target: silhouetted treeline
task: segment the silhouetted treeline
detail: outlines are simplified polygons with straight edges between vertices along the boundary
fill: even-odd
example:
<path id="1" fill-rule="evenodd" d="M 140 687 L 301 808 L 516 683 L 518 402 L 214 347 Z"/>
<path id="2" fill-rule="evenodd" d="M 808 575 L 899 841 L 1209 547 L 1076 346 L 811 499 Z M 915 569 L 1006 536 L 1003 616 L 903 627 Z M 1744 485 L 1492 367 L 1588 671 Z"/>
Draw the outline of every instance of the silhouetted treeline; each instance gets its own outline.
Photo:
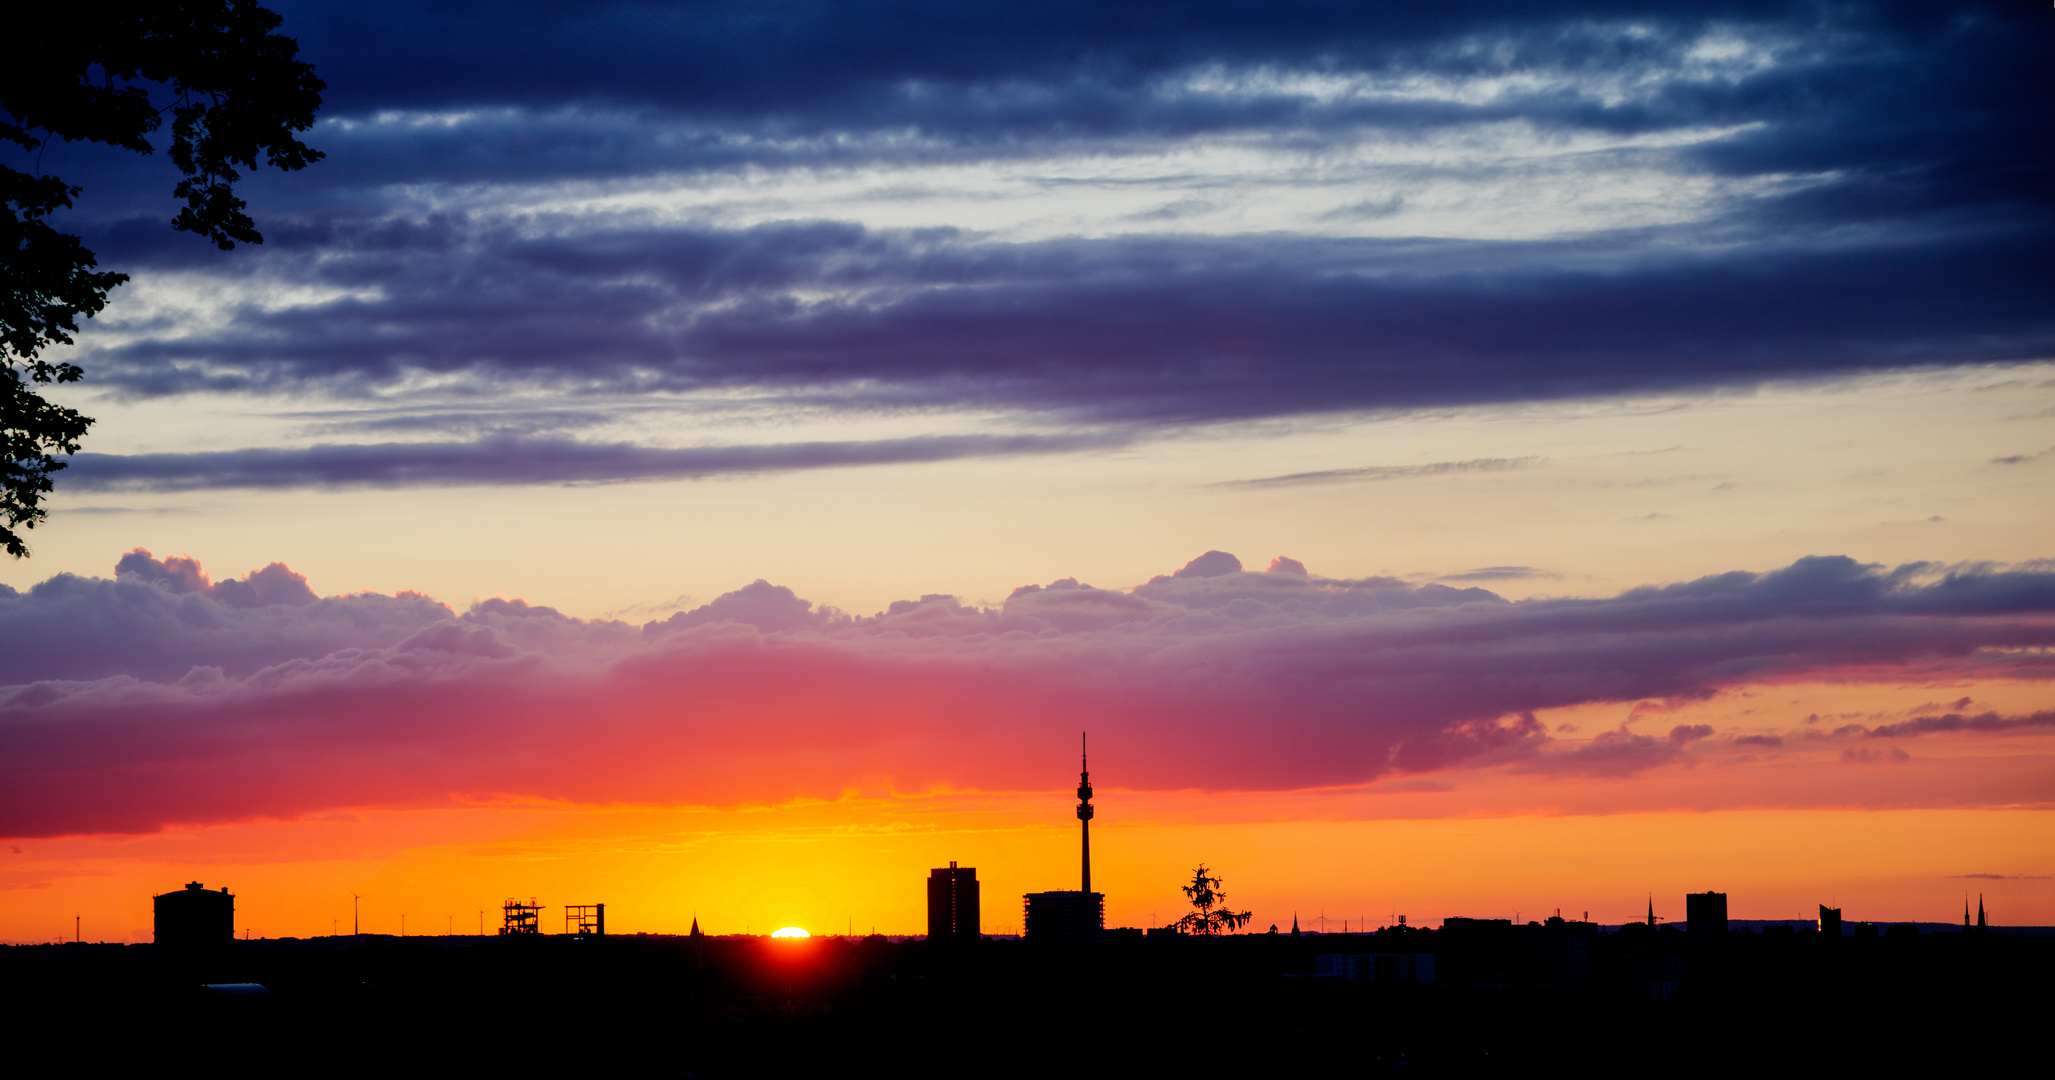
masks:
<path id="1" fill-rule="evenodd" d="M 1514 924 L 1480 920 L 1433 931 L 1407 927 L 1356 935 L 1110 938 L 1088 954 L 1045 950 L 1011 939 L 950 944 L 868 938 L 783 942 L 751 937 L 332 938 L 239 943 L 216 958 L 170 958 L 147 946 L 56 945 L 0 948 L 0 1002 L 18 1035 L 102 1066 L 174 1062 L 316 1074 L 457 1068 L 556 1069 L 708 1077 L 862 1073 L 1032 1075 L 1082 1066 L 1151 1076 L 1201 1067 L 1226 1075 L 1323 1067 L 1350 1075 L 1528 1075 L 1540 1068 L 1689 1076 L 1768 1068 L 1965 1070 L 1999 1063 L 2027 1046 L 2051 1000 L 2047 984 L 2055 938 L 1881 930 L 1863 938 L 1786 932 L 1693 937 L 1675 930 L 1600 933 L 1586 923 Z M 1360 965 L 1363 981 L 1314 976 L 1322 955 L 1433 957 L 1431 965 Z M 223 994 L 204 985 L 259 983 L 266 993 Z M 1395 981 L 1428 970 L 1433 983 Z"/>

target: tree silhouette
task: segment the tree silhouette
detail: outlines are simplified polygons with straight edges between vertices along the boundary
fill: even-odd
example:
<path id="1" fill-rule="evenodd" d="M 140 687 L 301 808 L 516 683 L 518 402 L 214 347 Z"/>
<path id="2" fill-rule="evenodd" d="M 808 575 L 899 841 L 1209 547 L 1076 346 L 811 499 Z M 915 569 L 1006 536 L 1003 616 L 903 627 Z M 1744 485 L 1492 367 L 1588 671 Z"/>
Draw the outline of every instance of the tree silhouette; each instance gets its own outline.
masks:
<path id="1" fill-rule="evenodd" d="M 1252 919 L 1252 911 L 1234 912 L 1225 907 L 1226 895 L 1222 889 L 1222 878 L 1209 875 L 1208 868 L 1202 864 L 1196 868 L 1192 883 L 1181 887 L 1195 909 L 1178 921 L 1176 925 L 1182 932 L 1209 936 L 1238 930 Z"/>
<path id="2" fill-rule="evenodd" d="M 0 143 L 21 148 L 23 163 L 40 172 L 38 150 L 50 139 L 97 142 L 149 155 L 155 150 L 148 138 L 169 114 L 172 124 L 169 152 L 182 177 L 171 193 L 185 203 L 170 224 L 208 239 L 221 249 L 263 241 L 233 186 L 259 160 L 285 171 L 299 170 L 322 156 L 292 135 L 311 127 L 324 85 L 297 55 L 297 41 L 274 33 L 281 17 L 249 0 L 104 0 L 87 4 L 40 3 L 9 11 L 6 64 L 0 64 Z M 41 503 L 65 463 L 53 455 L 75 453 L 92 419 L 43 399 L 35 384 L 77 382 L 83 373 L 76 365 L 41 358 L 44 347 L 71 343 L 79 319 L 102 311 L 109 291 L 128 279 L 123 273 L 99 271 L 92 251 L 45 220 L 82 192 L 59 178 L 0 165 L 0 546 L 18 559 L 29 552 L 19 533 L 47 518 Z"/>

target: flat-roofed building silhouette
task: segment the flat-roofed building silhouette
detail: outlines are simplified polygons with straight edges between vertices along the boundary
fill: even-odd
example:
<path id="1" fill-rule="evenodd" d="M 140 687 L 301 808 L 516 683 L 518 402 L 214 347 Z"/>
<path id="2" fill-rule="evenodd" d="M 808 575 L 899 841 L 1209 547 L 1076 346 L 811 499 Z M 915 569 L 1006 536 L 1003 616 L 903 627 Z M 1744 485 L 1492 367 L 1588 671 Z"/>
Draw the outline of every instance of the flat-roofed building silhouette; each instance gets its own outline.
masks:
<path id="1" fill-rule="evenodd" d="M 981 939 L 980 893 L 975 868 L 961 868 L 952 860 L 947 868 L 933 868 L 927 884 L 928 908 L 928 938 L 932 941 L 976 941 Z"/>
<path id="2" fill-rule="evenodd" d="M 1024 929 L 1027 940 L 1031 942 L 1076 946 L 1095 944 L 1103 936 L 1104 918 L 1104 897 L 1102 893 L 1077 891 L 1054 891 L 1025 894 L 1024 899 Z"/>
<path id="3" fill-rule="evenodd" d="M 197 954 L 227 950 L 234 939 L 234 898 L 227 889 L 208 890 L 198 880 L 187 884 L 183 889 L 154 896 L 155 944 L 160 950 L 185 954 Z"/>
<path id="4" fill-rule="evenodd" d="M 1687 931 L 1693 938 L 1699 938 L 1725 934 L 1728 929 L 1728 915 L 1727 894 L 1720 892 L 1686 894 L 1686 909 Z"/>

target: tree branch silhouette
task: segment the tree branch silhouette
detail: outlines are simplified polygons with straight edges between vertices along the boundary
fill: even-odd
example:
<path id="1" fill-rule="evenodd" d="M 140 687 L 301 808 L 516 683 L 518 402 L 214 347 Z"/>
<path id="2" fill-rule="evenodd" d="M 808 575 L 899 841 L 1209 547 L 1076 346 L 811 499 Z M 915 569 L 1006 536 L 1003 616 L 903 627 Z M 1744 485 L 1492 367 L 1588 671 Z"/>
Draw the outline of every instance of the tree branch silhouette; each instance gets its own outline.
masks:
<path id="1" fill-rule="evenodd" d="M 1222 878 L 1210 875 L 1206 865 L 1202 864 L 1195 869 L 1192 883 L 1181 887 L 1195 909 L 1175 924 L 1181 932 L 1208 936 L 1232 932 L 1246 925 L 1253 918 L 1250 911 L 1235 912 L 1225 907 L 1226 895 L 1222 889 Z"/>
<path id="2" fill-rule="evenodd" d="M 32 155 L 51 139 L 96 142 L 147 154 L 167 112 L 172 119 L 169 155 L 183 176 L 171 193 L 184 203 L 171 223 L 174 230 L 198 234 L 222 250 L 263 240 L 233 186 L 260 163 L 291 172 L 322 158 L 293 135 L 310 127 L 325 85 L 297 55 L 297 41 L 275 33 L 281 17 L 248 0 L 115 0 L 96 4 L 37 5 L 8 17 L 10 55 L 0 69 L 0 140 Z M 37 386 L 80 381 L 81 367 L 43 358 L 43 349 L 72 343 L 80 319 L 96 316 L 127 275 L 97 269 L 97 258 L 78 238 L 50 226 L 48 216 L 71 205 L 82 189 L 40 172 L 39 157 L 28 157 L 34 172 L 0 164 L 0 403 L 0 545 L 18 559 L 30 553 L 21 533 L 46 520 L 45 495 L 93 422 L 75 410 L 47 401 Z"/>

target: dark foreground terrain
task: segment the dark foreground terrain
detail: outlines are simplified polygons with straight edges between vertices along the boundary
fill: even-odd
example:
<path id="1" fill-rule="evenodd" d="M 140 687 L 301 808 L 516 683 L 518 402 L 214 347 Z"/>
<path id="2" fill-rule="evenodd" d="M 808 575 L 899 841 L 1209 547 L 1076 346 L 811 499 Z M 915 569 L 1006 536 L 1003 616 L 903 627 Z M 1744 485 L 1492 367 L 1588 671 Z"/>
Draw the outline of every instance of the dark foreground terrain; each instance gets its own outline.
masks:
<path id="1" fill-rule="evenodd" d="M 1830 940 L 1815 934 L 1737 934 L 1693 942 L 1681 934 L 1562 934 L 1502 925 L 1464 933 L 1411 930 L 1362 935 L 1118 938 L 1082 955 L 996 939 L 958 948 L 879 938 L 787 942 L 751 937 L 340 938 L 244 942 L 210 956 L 167 956 L 149 946 L 54 945 L 0 948 L 0 1004 L 15 1040 L 92 1068 L 180 1066 L 221 1075 L 477 1073 L 665 1076 L 1173 1074 L 1197 1078 L 1271 1074 L 1523 1076 L 1571 1071 L 1594 1075 L 1703 1076 L 1789 1070 L 1966 1073 L 2033 1058 L 2046 1030 L 2055 939 L 1972 933 L 1894 933 Z M 1433 984 L 1313 977 L 1320 953 L 1434 956 Z M 261 983 L 267 992 L 225 996 L 205 983 Z"/>

